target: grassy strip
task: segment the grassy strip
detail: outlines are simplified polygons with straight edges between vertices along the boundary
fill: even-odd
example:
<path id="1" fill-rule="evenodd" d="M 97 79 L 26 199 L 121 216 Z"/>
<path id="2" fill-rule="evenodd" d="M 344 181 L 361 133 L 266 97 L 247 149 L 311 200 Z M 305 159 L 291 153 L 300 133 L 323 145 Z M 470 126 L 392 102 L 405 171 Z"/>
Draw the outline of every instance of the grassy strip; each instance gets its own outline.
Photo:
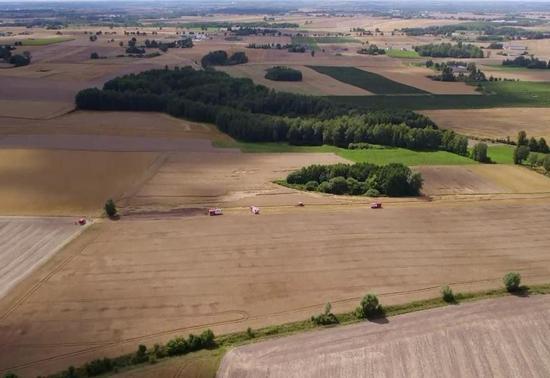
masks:
<path id="1" fill-rule="evenodd" d="M 320 146 L 293 146 L 286 143 L 259 143 L 231 142 L 219 141 L 212 144 L 219 148 L 237 148 L 246 153 L 334 153 L 341 157 L 354 162 L 367 162 L 379 165 L 384 165 L 392 163 L 401 163 L 408 166 L 423 165 L 457 165 L 478 164 L 475 161 L 466 157 L 444 151 L 417 151 L 400 148 L 382 148 L 360 149 L 353 150 L 326 145 Z"/>
<path id="2" fill-rule="evenodd" d="M 403 58 L 405 59 L 420 58 L 420 56 L 416 51 L 412 50 L 411 50 L 390 49 L 386 51 L 386 55 L 393 58 Z"/>
<path id="3" fill-rule="evenodd" d="M 397 94 L 402 95 L 407 94 L 411 95 L 412 94 L 429 94 L 429 93 L 420 89 L 397 82 L 380 75 L 353 67 L 312 66 L 307 66 L 310 68 L 320 73 L 331 77 L 337 80 L 366 90 L 373 93 L 382 95 Z"/>
<path id="4" fill-rule="evenodd" d="M 185 366 L 184 370 L 179 372 L 186 376 L 214 377 L 224 354 L 231 348 L 277 337 L 287 336 L 303 332 L 324 328 L 324 326 L 318 326 L 309 320 L 304 320 L 250 330 L 222 335 L 215 338 L 217 349 L 199 351 L 179 357 L 165 359 L 163 364 L 175 363 L 179 366 Z M 511 294 L 505 288 L 455 294 L 456 302 L 452 305 L 514 295 L 521 295 L 521 296 L 550 294 L 550 284 L 540 284 L 542 285 L 523 286 L 519 292 Z M 384 317 L 390 317 L 420 311 L 449 306 L 441 297 L 415 301 L 403 304 L 384 307 Z M 336 314 L 339 323 L 328 327 L 347 325 L 366 321 L 357 317 L 354 311 Z M 152 369 L 149 365 L 140 364 L 126 369 Z"/>
<path id="5" fill-rule="evenodd" d="M 23 47 L 24 46 L 43 46 L 64 42 L 74 40 L 74 38 L 66 37 L 53 37 L 51 38 L 29 39 L 28 39 L 21 41 Z"/>
<path id="6" fill-rule="evenodd" d="M 338 104 L 343 104 L 365 109 L 396 108 L 415 110 L 446 109 L 488 108 L 501 107 L 550 107 L 550 86 L 545 82 L 532 82 L 500 81 L 498 82 L 487 82 L 482 85 L 482 95 L 404 95 L 394 96 L 386 95 L 364 96 L 327 96 L 327 98 Z"/>

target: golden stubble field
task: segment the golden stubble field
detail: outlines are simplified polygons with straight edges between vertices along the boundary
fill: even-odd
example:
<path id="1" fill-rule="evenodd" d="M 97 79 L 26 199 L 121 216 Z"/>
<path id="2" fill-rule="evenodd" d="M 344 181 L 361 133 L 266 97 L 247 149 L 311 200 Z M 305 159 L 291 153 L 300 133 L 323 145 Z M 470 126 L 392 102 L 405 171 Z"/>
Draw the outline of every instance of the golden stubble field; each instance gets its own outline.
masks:
<path id="1" fill-rule="evenodd" d="M 528 136 L 543 137 L 550 141 L 550 128 L 547 123 L 550 122 L 550 109 L 546 108 L 494 108 L 488 109 L 449 110 L 429 110 L 420 112 L 430 117 L 439 127 L 450 129 L 462 134 L 482 138 L 503 138 L 510 137 L 510 139 L 515 140 L 519 131 L 523 130 L 527 132 Z"/>
<path id="2" fill-rule="evenodd" d="M 450 284 L 458 291 L 498 286 L 504 273 L 510 270 L 520 271 L 526 283 L 544 282 L 550 273 L 546 254 L 549 202 L 524 200 L 472 204 L 468 206 L 448 204 L 427 204 L 411 206 L 388 206 L 381 212 L 364 206 L 318 207 L 265 209 L 261 216 L 250 215 L 246 209 L 232 211 L 221 217 L 200 216 L 147 219 L 127 217 L 117 222 L 105 221 L 93 226 L 0 302 L 1 370 L 13 370 L 24 375 L 43 374 L 105 355 L 115 355 L 132 350 L 140 343 L 162 342 L 173 336 L 210 328 L 219 333 L 307 318 L 320 310 L 327 301 L 333 302 L 335 311 L 351 310 L 365 292 L 376 292 L 385 304 L 436 296 L 441 285 Z M 526 228 L 518 219 L 530 219 Z"/>

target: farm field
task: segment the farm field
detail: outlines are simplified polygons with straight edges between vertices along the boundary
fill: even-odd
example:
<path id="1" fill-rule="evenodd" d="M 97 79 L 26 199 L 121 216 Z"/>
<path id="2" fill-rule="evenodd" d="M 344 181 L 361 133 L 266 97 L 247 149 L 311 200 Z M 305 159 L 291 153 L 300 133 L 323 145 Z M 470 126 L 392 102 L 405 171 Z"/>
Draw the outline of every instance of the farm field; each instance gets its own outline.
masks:
<path id="1" fill-rule="evenodd" d="M 478 139 L 515 138 L 519 130 L 550 140 L 550 70 L 502 69 L 500 52 L 479 41 L 488 58 L 470 59 L 489 76 L 522 80 L 471 84 L 430 80 L 434 72 L 412 48 L 422 44 L 456 43 L 458 37 L 440 34 L 407 35 L 401 28 L 457 24 L 479 19 L 533 21 L 550 30 L 547 14 L 530 13 L 522 20 L 509 9 L 486 13 L 401 10 L 380 3 L 375 11 L 357 3 L 352 8 L 280 3 L 262 15 L 236 3 L 227 4 L 227 13 L 205 4 L 180 6 L 127 4 L 114 8 L 108 4 L 81 5 L 77 2 L 29 10 L 25 4 L 0 9 L 0 44 L 14 46 L 0 50 L 0 303 L 0 377 L 12 370 L 20 377 L 43 376 L 99 358 L 117 356 L 210 328 L 217 335 L 308 319 L 330 302 L 335 313 L 353 310 L 365 293 L 375 292 L 385 306 L 440 296 L 441 286 L 449 284 L 457 292 L 502 288 L 503 273 L 519 271 L 525 284 L 549 283 L 548 235 L 550 224 L 550 178 L 512 162 L 513 146 L 489 142 L 488 155 L 495 164 L 481 164 L 465 156 L 443 151 L 471 149 Z M 277 375 L 419 375 L 434 376 L 447 371 L 464 375 L 501 375 L 498 366 L 534 374 L 550 372 L 548 363 L 540 363 L 548 345 L 541 346 L 547 327 L 548 300 L 507 298 L 508 307 L 486 301 L 487 310 L 468 305 L 388 319 L 389 324 L 364 323 L 352 328 L 298 336 L 304 343 L 284 349 L 285 339 L 231 351 L 220 374 Z M 240 80 L 155 72 L 150 81 L 128 78 L 116 86 L 125 93 L 96 97 L 92 91 L 80 97 L 82 108 L 163 110 L 217 123 L 229 134 L 221 133 L 215 125 L 185 120 L 154 112 L 76 110 L 75 95 L 84 88 L 97 87 L 118 76 L 150 70 L 202 69 L 202 56 L 218 50 L 246 53 L 245 64 L 209 67 L 277 90 L 320 97 L 351 106 L 350 115 L 378 107 L 398 116 L 386 121 L 386 114 L 372 115 L 368 120 L 425 127 L 427 121 L 401 111 L 410 110 L 428 115 L 439 126 L 472 138 L 445 138 L 438 152 L 375 145 L 353 150 L 331 146 L 296 146 L 285 143 L 255 143 L 236 140 L 287 140 L 317 143 L 321 125 L 324 142 L 376 140 L 398 145 L 437 146 L 442 133 L 417 133 L 389 127 L 349 128 L 340 117 L 347 110 L 298 96 L 254 92 Z M 289 173 L 312 164 L 355 163 L 401 163 L 422 174 L 424 185 L 417 197 L 340 196 L 292 189 L 282 183 Z M 211 349 L 119 370 L 125 377 L 214 376 L 226 347 Z M 286 66 L 302 71 L 302 82 L 280 82 L 264 79 L 266 68 Z M 550 38 L 538 40 L 513 39 L 546 60 Z M 390 175 L 402 172 L 391 166 L 373 180 L 382 193 Z M 9 52 L 33 56 L 29 65 L 12 68 Z M 388 54 L 372 56 L 358 53 L 359 48 L 375 44 Z M 103 206 L 112 197 L 121 216 L 107 217 Z M 288 51 L 291 43 L 307 45 L 305 53 Z M 284 117 L 312 118 L 312 122 L 285 122 Z M 223 216 L 207 216 L 209 208 L 223 208 Z M 179 48 L 184 38 L 192 38 L 193 48 Z M 90 220 L 85 228 L 74 223 L 81 216 Z M 495 333 L 475 345 L 473 336 L 486 337 L 489 329 Z M 345 372 L 332 362 L 350 361 Z M 370 209 L 373 201 L 384 203 L 381 210 Z M 506 345 L 516 339 L 520 354 Z M 500 355 L 492 351 L 498 343 L 506 348 Z M 376 348 L 388 354 L 382 357 L 371 353 Z M 471 357 L 470 366 L 458 358 Z M 449 363 L 447 353 L 459 356 Z M 455 58 L 434 58 L 437 63 Z M 360 185 L 349 179 L 345 186 Z M 262 215 L 251 213 L 257 205 Z M 399 370 L 389 359 L 405 367 Z"/>
<path id="2" fill-rule="evenodd" d="M 393 58 L 403 58 L 407 59 L 414 58 L 420 58 L 420 56 L 416 51 L 412 50 L 411 50 L 390 49 L 386 51 L 386 55 Z"/>
<path id="3" fill-rule="evenodd" d="M 223 148 L 237 148 L 246 153 L 288 153 L 292 152 L 297 153 L 333 153 L 347 160 L 354 162 L 369 162 L 375 164 L 381 165 L 393 163 L 401 163 L 407 165 L 462 165 L 477 164 L 476 162 L 468 158 L 455 154 L 444 151 L 417 151 L 401 148 L 390 148 L 376 149 L 378 148 L 352 150 L 329 145 L 317 146 L 292 146 L 285 143 L 250 143 L 229 141 L 231 142 L 215 142 L 214 145 Z"/>
<path id="4" fill-rule="evenodd" d="M 422 113 L 428 116 L 440 127 L 453 130 L 459 133 L 480 138 L 505 139 L 509 136 L 512 141 L 516 139 L 518 132 L 522 130 L 526 131 L 529 136 L 550 138 L 550 108 L 494 108 L 490 109 L 471 109 L 466 112 L 462 110 L 437 110 L 423 111 Z"/>
<path id="5" fill-rule="evenodd" d="M 301 65 L 291 65 L 290 67 L 301 71 L 303 76 L 303 80 L 299 82 L 292 82 L 276 81 L 265 79 L 265 70 L 273 66 L 266 64 L 248 64 L 242 65 L 220 67 L 215 69 L 224 71 L 235 77 L 244 77 L 252 79 L 256 84 L 260 84 L 277 90 L 309 95 L 370 95 L 371 93 L 361 88 L 339 81 L 305 66 Z"/>
<path id="6" fill-rule="evenodd" d="M 126 217 L 117 222 L 100 222 L 92 227 L 36 272 L 36 277 L 49 276 L 35 285 L 29 279 L 0 302 L 0 337 L 4 342 L 0 350 L 0 366 L 25 376 L 43 374 L 99 357 L 116 355 L 133 350 L 140 343 L 152 344 L 179 335 L 211 328 L 216 334 L 307 318 L 320 310 L 327 301 L 332 302 L 336 312 L 352 309 L 364 293 L 373 291 L 387 304 L 436 296 L 441 285 L 449 283 L 458 291 L 481 289 L 500 285 L 502 274 L 512 269 L 520 272 L 526 283 L 545 282 L 550 273 L 545 252 L 549 205 L 547 199 L 521 201 L 475 202 L 475 206 L 463 206 L 459 203 L 432 203 L 387 206 L 383 211 L 375 212 L 366 206 L 318 206 L 265 208 L 261 216 L 252 216 L 243 207 L 231 210 L 221 217 Z M 517 219 L 531 219 L 526 229 Z"/>
<path id="7" fill-rule="evenodd" d="M 468 109 L 514 107 L 550 107 L 550 87 L 544 82 L 518 82 L 502 81 L 500 82 L 488 82 L 482 85 L 486 95 L 451 95 L 447 94 L 429 95 L 411 95 L 389 96 L 380 95 L 374 96 L 328 96 L 334 102 L 366 108 L 378 108 L 399 107 L 404 109 L 419 110 L 454 109 Z"/>
<path id="8" fill-rule="evenodd" d="M 45 262 L 63 246 L 67 241 L 76 236 L 82 231 L 83 227 L 75 224 L 73 218 L 43 218 L 9 217 L 0 216 L 0 252 L 0 298 L 38 267 Z"/>
<path id="9" fill-rule="evenodd" d="M 97 215 L 108 198 L 118 198 L 140 180 L 158 156 L 154 153 L 74 151 L 58 150 L 19 149 L 0 149 L 0 215 Z"/>
<path id="10" fill-rule="evenodd" d="M 476 91 L 476 87 L 462 82 L 445 82 L 432 80 L 427 76 L 433 75 L 433 71 L 427 68 L 404 64 L 397 66 L 375 67 L 358 67 L 369 72 L 380 75 L 390 80 L 406 85 L 417 88 L 421 90 L 432 94 L 463 95 L 479 95 L 480 93 Z"/>
<path id="11" fill-rule="evenodd" d="M 21 42 L 23 46 L 44 46 L 69 41 L 74 39 L 70 37 L 51 37 L 53 38 L 48 38 L 36 39 L 32 38 L 23 40 Z"/>
<path id="12" fill-rule="evenodd" d="M 374 73 L 363 70 L 353 67 L 337 67 L 315 66 L 308 66 L 320 73 L 321 73 L 348 84 L 356 86 L 376 94 L 424 94 L 427 93 L 419 89 L 396 82 Z"/>
<path id="13" fill-rule="evenodd" d="M 385 324 L 370 322 L 283 338 L 241 347 L 232 350 L 225 356 L 218 377 L 253 377 L 257 376 L 284 377 L 385 376 L 400 377 L 421 376 L 426 377 L 449 376 L 508 376 L 519 375 L 542 376 L 550 374 L 550 368 L 546 362 L 548 351 L 550 300 L 547 295 L 529 298 L 514 297 L 464 304 L 393 317 Z"/>
<path id="14" fill-rule="evenodd" d="M 478 164 L 470 166 L 426 166 L 414 167 L 417 171 L 421 172 L 425 182 L 423 193 L 427 195 L 459 195 L 471 194 L 476 195 L 485 194 L 514 193 L 518 194 L 527 193 L 550 193 L 550 182 L 547 178 L 524 167 L 509 165 L 490 165 Z"/>

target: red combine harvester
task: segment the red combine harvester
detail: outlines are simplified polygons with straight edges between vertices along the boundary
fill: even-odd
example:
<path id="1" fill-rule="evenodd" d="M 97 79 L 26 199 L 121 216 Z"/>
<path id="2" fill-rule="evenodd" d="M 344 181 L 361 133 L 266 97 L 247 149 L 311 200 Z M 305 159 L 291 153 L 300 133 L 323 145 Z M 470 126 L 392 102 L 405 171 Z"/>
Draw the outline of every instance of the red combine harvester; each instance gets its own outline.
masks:
<path id="1" fill-rule="evenodd" d="M 375 203 L 371 203 L 370 207 L 372 208 L 370 209 L 381 209 L 382 207 L 382 203 L 378 202 L 373 202 Z"/>
<path id="2" fill-rule="evenodd" d="M 209 216 L 214 216 L 223 215 L 223 212 L 221 208 L 210 208 L 208 211 Z"/>

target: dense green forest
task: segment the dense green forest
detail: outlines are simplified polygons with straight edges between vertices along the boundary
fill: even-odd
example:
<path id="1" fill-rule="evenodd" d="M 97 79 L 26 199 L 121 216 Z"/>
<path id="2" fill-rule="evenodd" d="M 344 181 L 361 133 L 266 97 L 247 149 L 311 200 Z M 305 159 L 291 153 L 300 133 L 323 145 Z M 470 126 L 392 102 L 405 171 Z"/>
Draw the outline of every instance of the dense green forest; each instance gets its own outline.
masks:
<path id="1" fill-rule="evenodd" d="M 477 40 L 489 40 L 498 41 L 523 38 L 528 39 L 541 39 L 550 37 L 550 33 L 526 29 L 518 26 L 533 26 L 529 20 L 524 23 L 518 22 L 510 23 L 512 22 L 496 24 L 486 21 L 475 21 L 458 24 L 438 26 L 432 26 L 421 28 L 405 28 L 401 30 L 410 36 L 435 35 L 451 36 L 453 33 L 462 31 L 477 32 L 481 33 Z"/>
<path id="2" fill-rule="evenodd" d="M 244 52 L 236 52 L 229 56 L 225 51 L 221 50 L 210 52 L 206 55 L 202 57 L 201 62 L 202 67 L 205 68 L 209 66 L 217 66 L 232 65 L 243 64 L 248 62 L 248 58 Z"/>
<path id="3" fill-rule="evenodd" d="M 234 78 L 225 73 L 210 69 L 200 70 L 186 67 L 179 69 L 160 69 L 122 76 L 107 82 L 102 90 L 96 88 L 86 89 L 77 94 L 76 103 L 79 109 L 105 110 L 159 111 L 196 121 L 214 123 L 222 131 L 239 140 L 253 142 L 278 142 L 285 141 L 298 145 L 318 145 L 327 144 L 345 147 L 350 143 L 363 142 L 416 149 L 440 149 L 465 155 L 467 151 L 467 138 L 446 130 L 441 130 L 427 117 L 410 111 L 360 110 L 343 105 L 339 105 L 322 98 L 275 91 L 253 83 L 250 79 Z"/>
<path id="4" fill-rule="evenodd" d="M 314 191 L 336 194 L 362 195 L 375 196 L 381 195 L 398 196 L 413 196 L 419 194 L 423 183 L 420 173 L 413 173 L 409 168 L 402 164 L 390 164 L 382 166 L 367 163 L 345 164 L 340 164 L 330 165 L 311 165 L 291 173 L 287 176 L 286 183 L 303 190 Z"/>
<path id="5" fill-rule="evenodd" d="M 265 78 L 270 80 L 277 81 L 302 81 L 302 72 L 298 70 L 283 66 L 277 66 L 267 69 L 265 76 Z"/>
<path id="6" fill-rule="evenodd" d="M 545 69 L 550 68 L 550 64 L 543 60 L 541 60 L 533 56 L 529 57 L 519 56 L 513 59 L 507 59 L 502 62 L 502 65 L 506 66 L 519 67 L 523 67 L 533 69 Z"/>
<path id="7" fill-rule="evenodd" d="M 432 44 L 417 46 L 414 48 L 417 53 L 422 56 L 437 57 L 470 58 L 483 58 L 484 56 L 483 51 L 478 47 L 474 45 L 470 44 L 463 44 L 459 42 L 459 43 L 455 45 L 448 43 Z"/>

